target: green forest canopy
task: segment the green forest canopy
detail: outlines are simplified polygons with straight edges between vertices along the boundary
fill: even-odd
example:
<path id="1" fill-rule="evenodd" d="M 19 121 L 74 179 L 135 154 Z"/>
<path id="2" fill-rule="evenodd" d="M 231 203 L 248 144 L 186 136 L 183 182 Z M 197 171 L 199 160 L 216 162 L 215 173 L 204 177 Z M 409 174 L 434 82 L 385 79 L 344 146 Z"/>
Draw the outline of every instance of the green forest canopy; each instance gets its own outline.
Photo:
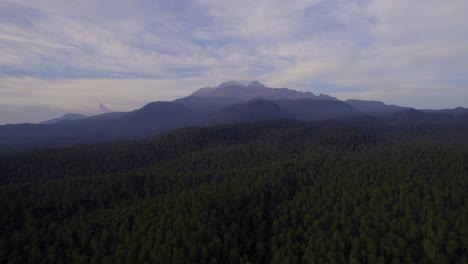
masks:
<path id="1" fill-rule="evenodd" d="M 393 126 L 363 123 L 359 125 L 334 121 L 312 122 L 273 121 L 239 125 L 181 129 L 145 140 L 38 150 L 0 156 L 0 209 L 0 263 L 468 263 L 468 129 L 456 127 Z"/>

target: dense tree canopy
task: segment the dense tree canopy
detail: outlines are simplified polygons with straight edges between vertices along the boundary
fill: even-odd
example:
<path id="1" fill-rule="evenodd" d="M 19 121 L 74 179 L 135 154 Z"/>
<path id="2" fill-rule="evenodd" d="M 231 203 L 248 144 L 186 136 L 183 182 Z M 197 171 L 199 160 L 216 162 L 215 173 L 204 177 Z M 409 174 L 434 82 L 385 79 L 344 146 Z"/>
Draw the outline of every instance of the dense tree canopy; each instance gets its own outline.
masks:
<path id="1" fill-rule="evenodd" d="M 358 123 L 273 121 L 261 123 L 183 129 L 141 141 L 102 144 L 56 149 L 45 149 L 0 156 L 0 209 L 0 263 L 468 263 L 468 135 L 458 128 L 420 127 L 384 127 L 377 124 Z"/>

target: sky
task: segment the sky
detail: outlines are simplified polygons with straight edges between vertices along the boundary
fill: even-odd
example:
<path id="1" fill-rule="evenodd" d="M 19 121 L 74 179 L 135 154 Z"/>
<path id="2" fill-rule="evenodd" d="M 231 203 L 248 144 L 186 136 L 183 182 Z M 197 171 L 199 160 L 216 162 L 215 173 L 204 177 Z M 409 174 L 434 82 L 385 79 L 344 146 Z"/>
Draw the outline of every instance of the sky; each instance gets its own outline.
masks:
<path id="1" fill-rule="evenodd" d="M 285 87 L 317 94 L 326 93 L 343 100 L 352 99 L 378 100 L 393 104 L 422 108 L 439 108 L 468 107 L 468 1 L 464 0 L 250 0 L 223 1 L 219 0 L 66 0 L 0 0 L 0 124 L 8 123 L 37 122 L 71 112 L 90 114 L 98 113 L 100 103 L 115 111 L 130 111 L 152 101 L 171 100 L 185 96 L 202 87 L 215 86 L 228 80 L 258 80 L 270 87 Z"/>

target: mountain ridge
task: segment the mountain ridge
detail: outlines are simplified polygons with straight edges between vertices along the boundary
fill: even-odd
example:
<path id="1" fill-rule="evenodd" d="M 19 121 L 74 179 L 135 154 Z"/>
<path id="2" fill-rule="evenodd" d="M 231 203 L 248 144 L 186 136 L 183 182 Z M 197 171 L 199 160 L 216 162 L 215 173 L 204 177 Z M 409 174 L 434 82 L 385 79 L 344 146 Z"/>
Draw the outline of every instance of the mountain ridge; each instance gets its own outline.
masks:
<path id="1" fill-rule="evenodd" d="M 206 97 L 210 98 L 225 97 L 237 98 L 245 100 L 256 98 L 260 98 L 269 100 L 282 99 L 300 99 L 307 98 L 311 99 L 334 100 L 338 100 L 335 98 L 324 94 L 316 95 L 310 92 L 303 92 L 285 88 L 274 88 L 268 87 L 258 81 L 253 81 L 247 84 L 237 81 L 228 81 L 230 82 L 225 82 L 215 87 L 205 87 L 198 90 L 191 94 L 190 96 Z"/>

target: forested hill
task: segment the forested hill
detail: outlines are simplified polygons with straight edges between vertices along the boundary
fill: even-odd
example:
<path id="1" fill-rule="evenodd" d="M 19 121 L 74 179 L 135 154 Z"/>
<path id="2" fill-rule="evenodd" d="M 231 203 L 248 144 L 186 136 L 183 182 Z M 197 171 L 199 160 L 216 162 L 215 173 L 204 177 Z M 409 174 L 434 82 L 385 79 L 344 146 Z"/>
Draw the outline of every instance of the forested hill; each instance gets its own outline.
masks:
<path id="1" fill-rule="evenodd" d="M 468 131 L 466 126 L 419 125 L 400 123 L 387 124 L 373 119 L 358 119 L 351 121 L 324 121 L 318 122 L 276 121 L 198 128 L 185 128 L 143 140 L 28 151 L 0 156 L 0 209 L 0 263 L 328 263 L 468 263 Z"/>

